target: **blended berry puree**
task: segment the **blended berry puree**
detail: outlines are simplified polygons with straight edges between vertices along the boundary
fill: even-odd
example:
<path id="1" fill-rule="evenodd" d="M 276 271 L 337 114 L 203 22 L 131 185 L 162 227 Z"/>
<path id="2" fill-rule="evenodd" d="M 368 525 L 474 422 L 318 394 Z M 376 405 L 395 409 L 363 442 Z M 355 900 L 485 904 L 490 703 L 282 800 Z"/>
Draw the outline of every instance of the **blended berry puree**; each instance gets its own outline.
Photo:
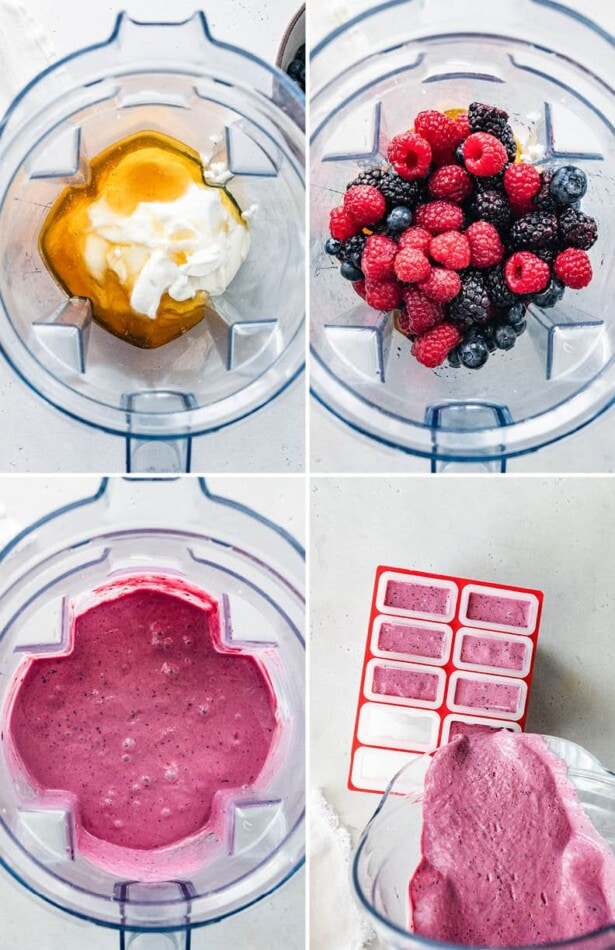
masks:
<path id="1" fill-rule="evenodd" d="M 98 604 L 76 618 L 74 625 L 74 647 L 69 655 L 31 660 L 14 700 L 9 726 L 15 750 L 35 784 L 44 790 L 63 790 L 77 797 L 76 824 L 95 838 L 125 848 L 151 850 L 174 844 L 198 833 L 208 824 L 216 792 L 253 785 L 266 762 L 276 730 L 275 702 L 268 680 L 253 657 L 222 651 L 214 645 L 219 620 L 216 605 L 204 598 L 201 605 L 162 590 L 141 587 Z"/>
<path id="2" fill-rule="evenodd" d="M 477 946 L 506 947 L 540 944 L 578 937 L 615 922 L 615 855 L 591 824 L 579 802 L 563 762 L 552 753 L 541 736 L 500 732 L 489 735 L 459 736 L 436 753 L 427 774 L 423 803 L 422 859 L 410 882 L 411 930 L 417 934 L 437 940 Z"/>

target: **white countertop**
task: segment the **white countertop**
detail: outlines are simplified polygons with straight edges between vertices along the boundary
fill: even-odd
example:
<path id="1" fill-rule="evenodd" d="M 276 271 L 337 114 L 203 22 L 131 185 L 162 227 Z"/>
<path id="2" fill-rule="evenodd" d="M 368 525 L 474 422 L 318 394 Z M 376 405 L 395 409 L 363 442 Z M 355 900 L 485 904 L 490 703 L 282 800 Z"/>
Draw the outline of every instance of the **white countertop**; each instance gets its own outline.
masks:
<path id="1" fill-rule="evenodd" d="M 205 9 L 212 32 L 215 37 L 251 51 L 270 62 L 274 62 L 279 44 L 288 24 L 301 4 L 299 0 L 261 0 L 256 4 L 239 0 L 226 3 L 188 0 L 134 0 L 88 3 L 86 16 L 81 0 L 22 0 L 26 7 L 39 19 L 60 57 L 110 36 L 117 13 L 124 9 L 136 20 L 179 20 L 187 18 L 197 9 Z M 122 438 L 106 435 L 68 418 L 38 398 L 13 372 L 5 361 L 0 358 L 0 472 L 125 472 L 125 443 Z M 284 473 L 302 471 L 304 464 L 305 374 L 270 404 L 245 420 L 217 432 L 193 440 L 193 471 L 224 472 L 260 471 Z"/>
<path id="2" fill-rule="evenodd" d="M 611 478 L 449 478 L 445 479 L 371 478 L 331 478 L 314 479 L 311 488 L 311 628 L 310 655 L 311 684 L 311 785 L 320 787 L 355 839 L 375 810 L 380 796 L 346 789 L 350 753 L 376 566 L 382 564 L 541 589 L 545 599 L 527 726 L 528 731 L 564 737 L 583 745 L 607 766 L 615 770 L 615 691 L 612 684 L 615 667 L 615 591 L 613 583 L 615 568 L 615 492 Z"/>
<path id="3" fill-rule="evenodd" d="M 425 473 L 429 471 L 429 461 L 383 446 L 375 441 L 352 430 L 314 400 L 310 398 L 311 430 L 310 464 L 312 472 L 348 472 Z M 538 452 L 509 460 L 508 472 L 615 472 L 615 408 L 612 407 L 604 416 L 576 434 Z M 327 3 L 317 0 L 313 0 L 310 29 L 312 45 L 351 15 L 356 15 L 374 4 L 369 0 L 331 0 Z M 562 4 L 585 15 L 609 32 L 615 32 L 615 4 L 599 0 L 562 0 Z M 463 472 L 463 466 L 455 470 Z"/>
<path id="4" fill-rule="evenodd" d="M 84 923 L 51 908 L 16 884 L 4 871 L 0 870 L 0 950 L 109 950 L 118 950 L 119 940 L 117 933 Z M 259 950 L 266 947 L 270 950 L 302 950 L 305 943 L 305 875 L 303 869 L 272 896 L 241 913 L 219 924 L 192 932 L 192 950 Z M 213 477 L 207 481 L 213 493 L 242 502 L 288 530 L 303 544 L 305 540 L 305 484 L 302 478 L 281 476 L 274 479 L 256 476 L 249 479 Z M 57 478 L 33 477 L 7 477 L 0 479 L 0 508 L 22 528 L 42 515 L 73 500 L 93 494 L 100 480 L 92 477 Z M 3 520 L 0 516 L 0 538 L 5 542 Z"/>

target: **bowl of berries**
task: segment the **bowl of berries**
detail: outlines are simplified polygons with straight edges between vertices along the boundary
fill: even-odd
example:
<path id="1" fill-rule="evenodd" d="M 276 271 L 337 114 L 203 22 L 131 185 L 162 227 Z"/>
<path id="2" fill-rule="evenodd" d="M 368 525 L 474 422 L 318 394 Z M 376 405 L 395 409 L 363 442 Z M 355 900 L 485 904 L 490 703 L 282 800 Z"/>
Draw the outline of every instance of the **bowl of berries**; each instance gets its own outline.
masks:
<path id="1" fill-rule="evenodd" d="M 554 10 L 537 0 L 501 4 L 496 17 L 475 0 L 462 13 L 437 0 L 424 5 L 404 0 L 385 9 L 366 13 L 323 41 L 314 52 L 312 118 L 312 384 L 316 398 L 354 428 L 396 448 L 431 457 L 434 467 L 454 461 L 488 463 L 532 451 L 585 425 L 615 400 L 615 328 L 608 316 L 614 289 L 606 262 L 612 250 L 613 179 L 615 98 L 603 81 L 613 40 L 570 11 Z M 386 44 L 394 18 L 399 27 L 400 45 Z M 572 20 L 578 31 L 571 43 Z"/>

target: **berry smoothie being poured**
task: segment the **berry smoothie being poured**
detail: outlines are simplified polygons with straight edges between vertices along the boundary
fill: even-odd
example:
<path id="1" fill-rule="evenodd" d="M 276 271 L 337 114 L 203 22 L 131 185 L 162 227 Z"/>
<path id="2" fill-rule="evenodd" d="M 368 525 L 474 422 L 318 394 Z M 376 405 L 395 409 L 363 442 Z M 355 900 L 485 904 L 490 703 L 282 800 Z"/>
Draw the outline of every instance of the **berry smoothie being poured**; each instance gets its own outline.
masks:
<path id="1" fill-rule="evenodd" d="M 545 308 L 556 306 L 567 288 L 578 290 L 589 285 L 593 272 L 587 252 L 597 240 L 597 222 L 579 209 L 588 186 L 584 171 L 571 165 L 541 171 L 522 160 L 506 111 L 474 101 L 467 110 L 425 111 L 417 115 L 412 129 L 393 136 L 388 147 L 388 166 L 368 168 L 348 184 L 342 205 L 330 211 L 330 236 L 324 250 L 341 262 L 340 273 L 371 308 L 395 312 L 395 328 L 412 342 L 412 356 L 431 369 L 447 361 L 451 367 L 481 368 L 495 349 L 510 350 L 526 328 L 526 311 L 529 303 Z"/>
<path id="2" fill-rule="evenodd" d="M 154 582 L 138 576 L 73 619 L 71 652 L 61 656 L 28 659 L 18 671 L 8 728 L 19 769 L 24 769 L 41 801 L 60 795 L 72 802 L 79 850 L 94 862 L 118 872 L 132 860 L 140 873 L 147 868 L 166 867 L 165 850 L 219 831 L 221 797 L 253 787 L 266 766 L 277 732 L 276 703 L 267 676 L 257 659 L 220 642 L 220 622 L 217 603 L 206 595 L 169 578 Z"/>
<path id="3" fill-rule="evenodd" d="M 492 731 L 458 736 L 435 753 L 426 777 L 423 804 L 423 824 L 420 862 L 409 885 L 412 932 L 432 939 L 466 945 L 490 947 L 529 946 L 576 938 L 615 923 L 615 855 L 591 824 L 578 799 L 563 762 L 549 748 L 541 736 Z"/>

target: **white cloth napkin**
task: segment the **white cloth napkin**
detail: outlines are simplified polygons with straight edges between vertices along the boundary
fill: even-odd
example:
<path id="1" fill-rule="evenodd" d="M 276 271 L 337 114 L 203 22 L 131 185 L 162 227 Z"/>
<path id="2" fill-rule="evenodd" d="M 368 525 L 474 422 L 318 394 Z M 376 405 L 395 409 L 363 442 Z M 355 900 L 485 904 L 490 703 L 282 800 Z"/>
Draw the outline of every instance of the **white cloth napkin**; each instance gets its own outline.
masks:
<path id="1" fill-rule="evenodd" d="M 363 950 L 373 935 L 366 919 L 360 912 L 351 890 L 350 871 L 352 844 L 348 830 L 343 826 L 320 790 L 312 790 L 310 808 L 310 950 Z"/>
<path id="2" fill-rule="evenodd" d="M 17 93 L 36 75 L 57 57 L 52 43 L 38 20 L 17 0 L 0 0 L 0 60 L 2 67 L 0 78 L 0 116 L 3 115 Z"/>

